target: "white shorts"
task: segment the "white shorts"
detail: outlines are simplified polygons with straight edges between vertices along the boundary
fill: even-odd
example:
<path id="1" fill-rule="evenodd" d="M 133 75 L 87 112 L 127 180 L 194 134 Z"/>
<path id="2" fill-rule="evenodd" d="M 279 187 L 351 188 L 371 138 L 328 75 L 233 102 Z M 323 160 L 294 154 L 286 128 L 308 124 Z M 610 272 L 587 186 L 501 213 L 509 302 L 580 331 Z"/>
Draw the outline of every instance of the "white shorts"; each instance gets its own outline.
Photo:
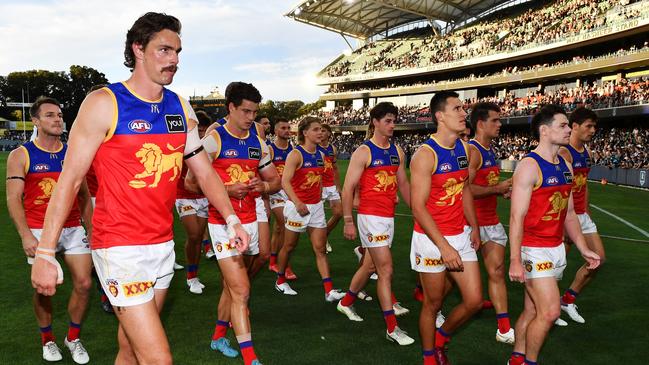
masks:
<path id="1" fill-rule="evenodd" d="M 212 242 L 213 249 L 217 260 L 241 255 L 234 245 L 230 245 L 227 230 L 227 225 L 213 224 L 209 222 L 208 228 Z M 256 221 L 252 223 L 242 224 L 243 227 L 250 236 L 250 241 L 248 250 L 243 253 L 243 255 L 257 255 L 259 252 L 258 225 Z"/>
<path id="2" fill-rule="evenodd" d="M 120 246 L 101 249 L 93 249 L 92 254 L 93 262 L 102 287 L 113 306 L 132 306 L 146 303 L 154 298 L 154 289 L 168 289 L 175 271 L 173 270 L 175 259 L 174 242 L 171 240 L 160 244 Z"/>
<path id="3" fill-rule="evenodd" d="M 498 223 L 499 224 L 488 226 L 480 226 L 480 235 L 481 243 L 485 243 L 491 241 L 505 247 L 507 243 L 508 238 L 505 230 L 502 224 Z"/>
<path id="4" fill-rule="evenodd" d="M 382 247 L 386 246 L 391 247 L 394 235 L 394 218 L 381 217 L 370 215 L 358 214 L 357 217 L 358 232 L 362 247 L 367 248 Z"/>
<path id="5" fill-rule="evenodd" d="M 84 227 L 80 226 L 63 228 L 56 246 L 56 252 L 67 255 L 90 254 L 91 251 Z M 40 241 L 42 229 L 30 229 L 35 238 Z M 27 260 L 28 264 L 32 264 L 34 259 L 28 256 Z"/>
<path id="6" fill-rule="evenodd" d="M 268 215 L 266 211 L 264 202 L 262 197 L 257 197 L 255 198 L 256 210 L 256 214 L 257 222 L 260 223 L 268 223 Z"/>
<path id="7" fill-rule="evenodd" d="M 410 258 L 412 270 L 425 273 L 440 273 L 446 270 L 444 263 L 439 250 L 435 244 L 425 234 L 414 231 L 411 242 L 411 249 Z M 470 226 L 465 226 L 463 232 L 457 235 L 451 236 L 445 236 L 450 245 L 457 250 L 463 262 L 478 261 L 476 252 L 471 246 L 470 236 L 471 230 Z"/>
<path id="8" fill-rule="evenodd" d="M 96 207 L 96 197 L 91 197 L 91 202 L 93 209 Z"/>
<path id="9" fill-rule="evenodd" d="M 180 218 L 190 215 L 196 215 L 202 218 L 208 218 L 208 214 L 209 204 L 207 198 L 202 198 L 198 199 L 176 199 L 175 204 L 177 212 Z"/>
<path id="10" fill-rule="evenodd" d="M 285 202 L 289 199 L 284 191 L 285 190 L 281 190 L 276 193 L 270 195 L 269 197 L 271 210 L 275 209 L 276 208 L 282 208 L 285 206 Z"/>
<path id="11" fill-rule="evenodd" d="M 553 277 L 557 280 L 561 280 L 565 268 L 567 264 L 565 248 L 563 243 L 557 247 L 547 248 L 531 247 L 521 246 L 521 257 L 525 273 L 526 279 L 531 279 L 549 277 Z"/>
<path id="12" fill-rule="evenodd" d="M 333 186 L 323 187 L 322 190 L 322 195 L 321 199 L 324 200 L 330 201 L 335 200 L 341 200 L 341 198 L 338 191 L 336 186 L 334 184 Z"/>
<path id="13" fill-rule="evenodd" d="M 324 208 L 322 201 L 316 204 L 306 204 L 306 205 L 310 213 L 305 216 L 301 216 L 297 211 L 295 205 L 292 201 L 287 200 L 284 207 L 284 211 L 285 225 L 286 229 L 299 233 L 305 232 L 307 227 L 318 228 L 326 228 L 326 222 Z"/>
<path id="14" fill-rule="evenodd" d="M 581 228 L 583 234 L 588 234 L 597 233 L 597 228 L 595 224 L 587 213 L 583 213 L 578 215 L 577 216 L 579 220 Z"/>

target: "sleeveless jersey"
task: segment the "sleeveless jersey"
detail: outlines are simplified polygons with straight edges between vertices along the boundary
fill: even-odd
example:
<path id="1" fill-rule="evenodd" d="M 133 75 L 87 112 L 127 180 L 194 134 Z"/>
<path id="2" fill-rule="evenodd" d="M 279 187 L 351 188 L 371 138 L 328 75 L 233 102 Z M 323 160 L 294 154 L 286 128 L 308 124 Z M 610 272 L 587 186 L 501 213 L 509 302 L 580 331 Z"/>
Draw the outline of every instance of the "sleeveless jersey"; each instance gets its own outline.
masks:
<path id="1" fill-rule="evenodd" d="M 440 232 L 445 236 L 451 236 L 461 234 L 464 230 L 466 222 L 463 210 L 462 197 L 464 185 L 468 177 L 468 155 L 465 147 L 460 139 L 456 141 L 455 146 L 451 148 L 442 147 L 432 136 L 423 145 L 432 150 L 435 155 L 436 164 L 432 172 L 430 193 L 426 206 Z M 421 233 L 425 233 L 417 221 L 415 220 L 414 231 Z"/>
<path id="2" fill-rule="evenodd" d="M 222 125 L 212 132 L 208 138 L 215 138 L 220 148 L 216 153 L 212 165 L 214 169 L 226 186 L 237 183 L 248 184 L 253 177 L 259 178 L 259 164 L 262 157 L 262 145 L 263 141 L 254 133 L 250 133 L 244 138 L 240 138 L 236 137 L 229 132 L 226 126 Z M 256 221 L 255 198 L 255 194 L 247 193 L 243 199 L 229 198 L 236 214 L 243 224 L 251 223 Z M 227 224 L 225 220 L 211 204 L 209 210 L 209 223 L 216 224 L 222 225 Z"/>
<path id="3" fill-rule="evenodd" d="M 177 188 L 176 199 L 201 199 L 206 197 L 201 194 L 195 193 L 185 189 L 184 184 L 185 179 L 187 175 L 188 171 L 187 165 L 183 164 L 183 166 L 180 177 L 178 180 Z"/>
<path id="4" fill-rule="evenodd" d="M 540 175 L 539 180 L 533 190 L 528 210 L 524 222 L 522 246 L 533 247 L 557 247 L 563 242 L 564 224 L 573 181 L 573 177 L 564 159 L 558 155 L 559 163 L 555 164 L 547 161 L 534 152 L 530 152 L 525 158 L 531 158 L 537 163 Z"/>
<path id="5" fill-rule="evenodd" d="M 154 101 L 144 99 L 129 89 L 125 83 L 115 83 L 104 88 L 114 100 L 115 119 L 107 137 L 96 153 L 93 165 L 99 183 L 93 220 L 92 249 L 120 246 L 157 244 L 171 240 L 173 236 L 173 219 L 172 210 L 176 197 L 177 181 L 180 177 L 183 164 L 183 155 L 186 139 L 188 114 L 183 103 L 177 94 L 167 89 L 163 89 L 162 98 Z"/>
<path id="6" fill-rule="evenodd" d="M 477 148 L 480 154 L 482 161 L 474 179 L 473 183 L 477 185 L 487 187 L 499 184 L 500 169 L 497 163 L 494 152 L 491 148 L 487 149 L 482 146 L 477 140 L 473 139 L 468 142 Z M 483 198 L 474 198 L 474 204 L 479 226 L 490 226 L 498 224 L 499 220 L 496 209 L 497 205 L 497 195 L 491 195 Z"/>
<path id="7" fill-rule="evenodd" d="M 289 143 L 287 149 L 282 149 L 277 146 L 273 141 L 268 145 L 270 146 L 271 158 L 272 161 L 275 166 L 279 176 L 282 177 L 287 156 L 295 148 Z"/>
<path id="8" fill-rule="evenodd" d="M 64 143 L 58 151 L 52 152 L 47 151 L 39 147 L 35 141 L 25 143 L 22 148 L 26 156 L 24 194 L 24 198 L 23 203 L 27 224 L 30 229 L 42 229 L 46 211 L 49 201 L 58 181 L 62 168 L 67 147 Z M 73 227 L 80 226 L 80 212 L 75 198 L 72 208 L 66 221 L 63 227 Z"/>
<path id="9" fill-rule="evenodd" d="M 398 187 L 396 174 L 400 164 L 400 158 L 397 147 L 394 143 L 390 143 L 389 148 L 382 148 L 373 143 L 370 139 L 363 143 L 369 148 L 370 154 L 368 164 L 361 175 L 359 193 L 359 204 L 358 213 L 363 214 L 390 218 L 394 217 L 396 197 Z"/>
<path id="10" fill-rule="evenodd" d="M 335 161 L 335 158 L 333 146 L 330 143 L 327 147 L 323 147 L 317 144 L 317 148 L 323 153 L 324 157 L 324 168 L 322 176 L 322 183 L 323 187 L 328 187 L 335 186 L 333 166 L 333 162 Z"/>
<path id="11" fill-rule="evenodd" d="M 322 176 L 324 168 L 324 158 L 321 152 L 316 148 L 313 153 L 306 151 L 302 146 L 298 145 L 295 149 L 301 154 L 302 160 L 302 165 L 296 170 L 291 182 L 291 186 L 298 197 L 304 204 L 318 204 L 321 200 Z"/>
<path id="12" fill-rule="evenodd" d="M 97 178 L 93 168 L 92 165 L 91 165 L 86 175 L 86 180 L 87 184 L 90 194 L 91 197 L 96 197 L 98 186 Z"/>
<path id="13" fill-rule="evenodd" d="M 588 150 L 585 148 L 580 152 L 570 145 L 565 146 L 572 156 L 572 163 L 574 178 L 572 188 L 574 207 L 576 214 L 582 214 L 586 213 L 587 203 L 586 199 L 587 187 L 587 180 L 590 169 L 591 162 Z"/>

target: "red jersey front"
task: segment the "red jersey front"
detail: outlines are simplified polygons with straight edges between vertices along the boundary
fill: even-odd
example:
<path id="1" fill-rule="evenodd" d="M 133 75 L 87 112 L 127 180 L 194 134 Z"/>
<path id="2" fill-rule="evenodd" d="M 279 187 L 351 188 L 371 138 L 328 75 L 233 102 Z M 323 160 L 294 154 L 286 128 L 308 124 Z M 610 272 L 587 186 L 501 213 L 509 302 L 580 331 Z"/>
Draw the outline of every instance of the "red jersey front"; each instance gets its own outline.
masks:
<path id="1" fill-rule="evenodd" d="M 125 83 L 116 83 L 104 88 L 113 98 L 115 105 L 115 118 L 113 127 L 96 154 L 93 165 L 99 183 L 93 220 L 92 248 L 97 249 L 118 246 L 157 244 L 173 239 L 173 208 L 176 196 L 176 191 L 182 168 L 188 116 L 182 101 L 174 92 L 164 89 L 161 99 L 154 101 L 145 100 L 128 89 Z"/>
<path id="2" fill-rule="evenodd" d="M 300 167 L 296 169 L 295 173 L 291 181 L 291 185 L 295 193 L 302 202 L 306 204 L 316 204 L 321 201 L 322 183 L 322 176 L 324 168 L 324 158 L 322 153 L 316 148 L 314 152 L 307 152 L 300 144 L 295 148 L 301 155 L 302 159 L 302 163 Z"/>
<path id="3" fill-rule="evenodd" d="M 588 204 L 586 194 L 587 196 L 587 181 L 590 169 L 590 157 L 587 149 L 583 147 L 582 151 L 578 151 L 570 145 L 565 146 L 570 153 L 572 158 L 572 163 L 574 178 L 573 180 L 572 191 L 574 207 L 576 214 L 582 214 L 586 213 Z"/>
<path id="4" fill-rule="evenodd" d="M 96 195 L 98 188 L 98 184 L 96 175 L 94 171 L 94 169 L 91 165 L 86 175 L 86 180 L 89 191 L 91 197 L 96 197 Z"/>
<path id="5" fill-rule="evenodd" d="M 497 185 L 499 183 L 500 169 L 497 163 L 494 152 L 491 148 L 487 149 L 476 140 L 473 139 L 468 142 L 476 147 L 480 153 L 481 159 L 480 167 L 475 176 L 473 183 L 479 186 L 488 187 Z M 497 214 L 497 195 L 490 195 L 482 198 L 474 198 L 474 204 L 479 226 L 491 226 L 499 223 L 499 218 Z"/>
<path id="6" fill-rule="evenodd" d="M 24 144 L 21 148 L 24 152 L 26 157 L 24 195 L 23 203 L 27 224 L 30 229 L 42 229 L 46 211 L 52 194 L 55 188 L 62 170 L 65 154 L 68 148 L 64 143 L 59 150 L 53 152 L 47 151 L 38 146 L 35 140 Z M 72 208 L 63 227 L 75 227 L 81 225 L 78 205 L 75 198 Z"/>
<path id="7" fill-rule="evenodd" d="M 454 147 L 448 148 L 441 146 L 433 136 L 422 145 L 432 150 L 435 156 L 436 164 L 432 174 L 430 194 L 426 206 L 440 232 L 445 236 L 457 235 L 462 233 L 466 224 L 462 201 L 464 184 L 468 178 L 468 155 L 465 147 L 461 140 L 457 140 Z M 415 220 L 414 231 L 421 233 L 425 233 L 419 223 Z"/>
<path id="8" fill-rule="evenodd" d="M 322 153 L 324 157 L 324 167 L 322 175 L 322 183 L 323 187 L 328 187 L 335 186 L 335 178 L 334 174 L 333 165 L 336 162 L 336 158 L 333 146 L 330 143 L 327 147 L 323 147 L 319 145 L 316 146 Z"/>
<path id="9" fill-rule="evenodd" d="M 547 161 L 533 151 L 524 158 L 532 158 L 538 165 L 540 174 L 539 180 L 532 193 L 528 210 L 524 220 L 522 246 L 533 247 L 555 247 L 560 245 L 563 241 L 564 226 L 573 178 L 571 173 L 564 159 L 558 155 L 559 163 L 555 164 Z"/>
<path id="10" fill-rule="evenodd" d="M 390 143 L 389 147 L 384 149 L 374 144 L 371 140 L 366 140 L 363 145 L 369 147 L 370 155 L 369 162 L 362 174 L 360 180 L 358 213 L 362 214 L 392 218 L 394 217 L 396 197 L 398 187 L 396 174 L 401 160 L 395 143 Z"/>

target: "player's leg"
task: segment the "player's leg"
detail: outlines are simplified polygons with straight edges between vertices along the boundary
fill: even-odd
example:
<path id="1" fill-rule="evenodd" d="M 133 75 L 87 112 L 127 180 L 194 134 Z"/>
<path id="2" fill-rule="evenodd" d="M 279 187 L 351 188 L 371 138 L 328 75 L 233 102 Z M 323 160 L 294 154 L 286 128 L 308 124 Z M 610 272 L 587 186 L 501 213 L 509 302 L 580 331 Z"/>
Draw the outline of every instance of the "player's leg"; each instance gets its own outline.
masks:
<path id="1" fill-rule="evenodd" d="M 181 222 L 186 233 L 185 249 L 185 253 L 187 265 L 185 266 L 187 284 L 191 293 L 198 294 L 202 294 L 203 285 L 198 278 L 198 271 L 201 252 L 201 247 L 207 222 L 205 218 L 198 217 L 195 210 L 193 210 L 193 214 L 186 214 L 181 217 Z"/>
<path id="2" fill-rule="evenodd" d="M 419 320 L 419 330 L 422 347 L 424 365 L 437 365 L 436 357 L 435 330 L 435 319 L 436 313 L 440 310 L 444 296 L 444 291 L 446 271 L 436 273 L 428 272 L 420 272 L 418 276 L 422 287 L 423 299 Z"/>
<path id="3" fill-rule="evenodd" d="M 277 257 L 277 280 L 275 284 L 275 288 L 282 293 L 289 295 L 297 295 L 297 292 L 293 290 L 287 282 L 286 271 L 288 267 L 291 254 L 298 242 L 300 233 L 305 232 L 308 221 L 310 218 L 310 214 L 303 217 L 297 211 L 294 204 L 290 201 L 286 201 L 283 211 L 285 223 L 284 230 L 284 241 Z"/>
<path id="4" fill-rule="evenodd" d="M 331 215 L 327 222 L 327 237 L 333 231 L 339 222 L 342 217 L 342 206 L 340 198 L 336 199 L 329 200 L 331 211 Z"/>
<path id="5" fill-rule="evenodd" d="M 250 261 L 249 270 L 249 275 L 251 279 L 255 276 L 268 261 L 270 256 L 270 225 L 266 217 L 265 223 L 261 221 L 257 222 L 259 242 L 259 252 L 256 256 L 251 256 L 255 259 Z"/>
<path id="6" fill-rule="evenodd" d="M 89 252 L 84 254 L 65 254 L 64 259 L 69 270 L 73 287 L 68 304 L 68 311 L 70 318 L 70 322 L 67 334 L 64 343 L 69 349 L 75 362 L 80 363 L 88 363 L 89 357 L 79 338 L 82 324 L 88 306 L 92 282 L 91 274 L 92 270 L 92 260 Z"/>
<path id="7" fill-rule="evenodd" d="M 322 279 L 325 296 L 325 299 L 330 302 L 340 300 L 345 295 L 333 289 L 333 283 L 330 274 L 330 270 L 326 253 L 326 228 L 322 228 L 308 227 L 307 229 L 314 253 L 316 261 L 316 265 Z"/>
<path id="8" fill-rule="evenodd" d="M 369 277 L 375 270 L 370 254 L 363 254 L 360 265 L 352 277 L 350 284 L 349 289 L 345 295 L 340 301 L 337 306 L 337 310 L 347 316 L 351 321 L 362 321 L 363 319 L 356 312 L 353 305 L 359 294 L 369 280 Z"/>
<path id="9" fill-rule="evenodd" d="M 35 314 L 40 331 L 43 352 L 42 355 L 44 360 L 51 361 L 58 361 L 62 359 L 62 355 L 61 351 L 55 342 L 55 337 L 52 330 L 52 307 L 51 296 L 45 296 L 34 292 L 33 297 L 33 306 Z"/>
<path id="10" fill-rule="evenodd" d="M 505 246 L 493 241 L 488 241 L 481 246 L 481 251 L 484 261 L 485 268 L 488 276 L 488 289 L 489 297 L 493 304 L 496 312 L 498 326 L 497 340 L 502 342 L 513 343 L 514 337 L 514 331 L 510 331 L 511 327 L 508 310 L 507 295 L 507 290 L 505 280 L 505 267 L 504 262 L 505 250 Z M 500 338 L 498 334 L 501 334 Z"/>
<path id="11" fill-rule="evenodd" d="M 535 305 L 526 289 L 524 291 L 524 308 L 515 324 L 515 333 L 516 333 L 513 351 L 508 362 L 509 365 L 523 365 L 525 359 L 526 337 L 527 330 L 529 323 L 536 317 L 536 310 Z"/>
<path id="12" fill-rule="evenodd" d="M 278 253 L 281 248 L 284 241 L 285 222 L 283 212 L 283 204 L 282 206 L 278 206 L 271 209 L 272 214 L 275 219 L 271 240 L 271 243 L 269 269 L 276 272 L 277 270 L 277 257 Z"/>
<path id="13" fill-rule="evenodd" d="M 212 349 L 220 352 L 227 357 L 233 358 L 238 356 L 238 351 L 231 347 L 230 342 L 226 337 L 228 329 L 230 328 L 231 315 L 230 315 L 232 303 L 230 295 L 230 291 L 223 277 L 221 281 L 222 285 L 222 289 L 217 308 L 217 320 L 211 340 L 210 347 Z"/>
<path id="14" fill-rule="evenodd" d="M 536 362 L 541 348 L 550 329 L 560 314 L 560 306 L 559 302 L 560 298 L 559 289 L 555 277 L 540 277 L 542 278 L 528 279 L 526 282 L 526 289 L 535 305 L 536 313 L 535 317 L 529 322 L 525 335 L 525 359 Z"/>

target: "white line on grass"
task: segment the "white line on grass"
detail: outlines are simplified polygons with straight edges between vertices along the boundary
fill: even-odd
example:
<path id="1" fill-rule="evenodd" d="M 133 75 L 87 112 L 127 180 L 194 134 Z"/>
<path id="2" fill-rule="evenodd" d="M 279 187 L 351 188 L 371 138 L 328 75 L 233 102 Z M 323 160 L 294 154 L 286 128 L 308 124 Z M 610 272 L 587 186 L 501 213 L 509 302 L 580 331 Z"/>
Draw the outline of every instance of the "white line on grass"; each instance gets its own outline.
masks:
<path id="1" fill-rule="evenodd" d="M 646 231 L 642 229 L 622 218 L 608 211 L 593 204 L 590 204 L 590 206 L 616 219 L 630 227 L 636 230 L 642 234 L 647 237 L 649 237 L 649 232 Z"/>

